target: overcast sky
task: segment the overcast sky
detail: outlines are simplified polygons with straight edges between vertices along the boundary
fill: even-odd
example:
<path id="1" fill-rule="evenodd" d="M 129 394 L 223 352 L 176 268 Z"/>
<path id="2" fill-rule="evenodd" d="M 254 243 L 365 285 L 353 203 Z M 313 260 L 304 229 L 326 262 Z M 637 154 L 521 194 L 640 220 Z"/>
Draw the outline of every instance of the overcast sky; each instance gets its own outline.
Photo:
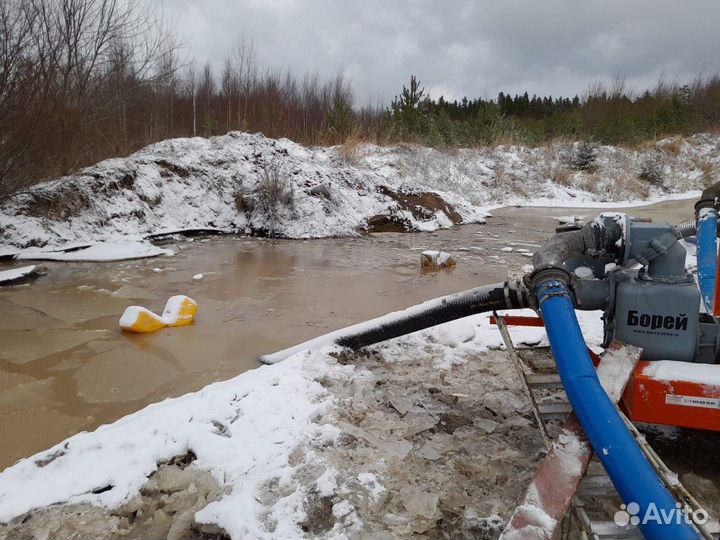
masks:
<path id="1" fill-rule="evenodd" d="M 653 86 L 660 75 L 685 82 L 701 73 L 720 73 L 720 0 L 500 0 L 490 1 L 350 0 L 165 0 L 165 9 L 174 20 L 199 62 L 208 60 L 218 67 L 243 33 L 254 41 L 261 63 L 279 67 L 290 67 L 295 73 L 316 72 L 329 77 L 341 70 L 351 79 L 359 103 L 390 100 L 414 73 L 435 97 L 494 96 L 500 91 L 556 96 L 582 94 L 591 82 L 600 79 L 608 81 L 621 74 L 634 89 Z"/>

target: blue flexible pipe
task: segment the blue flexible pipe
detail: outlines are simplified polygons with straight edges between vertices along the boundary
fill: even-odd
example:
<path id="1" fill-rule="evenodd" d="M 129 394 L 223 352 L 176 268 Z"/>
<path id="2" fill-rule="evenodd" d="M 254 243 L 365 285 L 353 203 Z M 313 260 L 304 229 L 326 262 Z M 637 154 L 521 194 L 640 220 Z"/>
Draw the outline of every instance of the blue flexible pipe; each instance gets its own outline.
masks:
<path id="1" fill-rule="evenodd" d="M 713 208 L 703 208 L 698 211 L 697 228 L 697 260 L 698 278 L 701 294 L 706 310 L 709 314 L 713 313 L 714 294 L 716 281 L 718 255 L 717 254 L 717 232 L 718 212 Z"/>
<path id="2" fill-rule="evenodd" d="M 653 519 L 643 521 L 643 516 L 653 516 L 651 505 L 655 504 L 658 516 L 667 515 L 677 516 L 676 502 L 640 449 L 602 387 L 590 358 L 567 287 L 561 280 L 547 279 L 537 286 L 536 292 L 551 347 L 564 388 L 576 414 L 592 445 L 624 503 L 628 505 L 633 502 L 639 505 L 640 511 L 637 515 L 641 520 L 639 527 L 645 538 L 653 540 L 675 540 L 700 539 L 692 525 L 685 523 L 685 518 L 672 520 L 671 524 L 658 523 Z"/>

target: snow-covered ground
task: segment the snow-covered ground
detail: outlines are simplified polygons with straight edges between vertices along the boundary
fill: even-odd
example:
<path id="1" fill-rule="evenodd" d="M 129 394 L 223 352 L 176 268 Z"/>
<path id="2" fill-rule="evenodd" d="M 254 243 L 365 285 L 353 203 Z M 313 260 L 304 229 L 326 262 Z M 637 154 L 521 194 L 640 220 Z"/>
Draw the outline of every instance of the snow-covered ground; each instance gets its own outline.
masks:
<path id="1" fill-rule="evenodd" d="M 55 246 L 120 238 L 136 240 L 162 230 L 204 228 L 233 232 L 269 233 L 291 238 L 303 238 L 354 235 L 363 230 L 390 227 L 428 231 L 462 222 L 480 222 L 491 208 L 510 205 L 599 206 L 610 204 L 636 204 L 700 190 L 710 180 L 720 164 L 720 136 L 700 134 L 686 139 L 668 139 L 639 151 L 612 147 L 599 147 L 595 172 L 572 171 L 573 144 L 558 144 L 542 148 L 498 147 L 443 152 L 416 146 L 382 147 L 364 144 L 353 148 L 307 148 L 285 139 L 275 140 L 256 134 L 233 132 L 219 137 L 165 140 L 126 157 L 106 160 L 68 177 L 45 182 L 0 204 L 0 253 L 15 248 Z M 637 177 L 649 161 L 657 163 L 652 183 Z"/>
<path id="2" fill-rule="evenodd" d="M 74 505 L 86 503 L 110 509 L 136 507 L 150 476 L 175 457 L 193 455 L 189 470 L 209 472 L 217 483 L 219 496 L 194 508 L 190 516 L 194 522 L 226 531 L 233 538 L 299 538 L 307 535 L 342 539 L 355 532 L 384 531 L 404 535 L 434 530 L 443 514 L 439 496 L 456 487 L 447 468 L 450 452 L 457 456 L 453 466 L 481 467 L 481 471 L 467 479 L 468 491 L 453 494 L 467 510 L 457 531 L 500 527 L 509 500 L 525 487 L 514 475 L 529 478 L 542 440 L 529 422 L 529 407 L 522 396 L 513 365 L 500 350 L 502 339 L 486 315 L 470 317 L 382 344 L 362 356 L 350 355 L 331 347 L 297 353 L 277 365 L 264 366 L 197 392 L 155 404 L 91 433 L 82 432 L 37 455 L 24 459 L 0 474 L 0 522 L 10 521 L 32 510 L 59 503 Z M 599 312 L 577 312 L 589 343 L 597 346 L 603 337 Z M 546 344 L 543 328 L 517 328 L 512 330 L 516 343 Z"/>

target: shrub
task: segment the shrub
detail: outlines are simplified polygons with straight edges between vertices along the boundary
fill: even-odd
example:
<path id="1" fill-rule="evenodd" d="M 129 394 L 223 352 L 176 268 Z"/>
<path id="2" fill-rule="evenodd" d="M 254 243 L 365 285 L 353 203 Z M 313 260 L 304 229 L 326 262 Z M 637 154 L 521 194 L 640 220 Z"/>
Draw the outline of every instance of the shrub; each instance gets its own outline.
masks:
<path id="1" fill-rule="evenodd" d="M 280 213 L 283 208 L 293 209 L 294 205 L 294 191 L 292 186 L 286 179 L 282 165 L 276 161 L 272 161 L 258 171 L 259 180 L 255 188 L 254 194 L 254 198 L 256 202 L 256 210 L 264 213 L 267 219 L 268 227 L 268 234 L 274 237 L 276 224 Z"/>
<path id="2" fill-rule="evenodd" d="M 577 144 L 572 155 L 570 164 L 573 169 L 579 171 L 594 172 L 597 168 L 596 159 L 597 161 L 597 149 L 595 145 L 589 142 L 584 141 Z"/>
<path id="3" fill-rule="evenodd" d="M 235 192 L 234 197 L 235 206 L 238 212 L 242 212 L 246 214 L 250 214 L 254 211 L 255 207 L 255 202 L 251 196 L 247 193 L 243 191 L 239 190 Z"/>
<path id="4" fill-rule="evenodd" d="M 660 186 L 663 182 L 663 172 L 662 167 L 658 160 L 657 156 L 652 155 L 647 157 L 641 162 L 640 169 L 637 176 L 638 179 L 646 182 L 652 185 Z"/>

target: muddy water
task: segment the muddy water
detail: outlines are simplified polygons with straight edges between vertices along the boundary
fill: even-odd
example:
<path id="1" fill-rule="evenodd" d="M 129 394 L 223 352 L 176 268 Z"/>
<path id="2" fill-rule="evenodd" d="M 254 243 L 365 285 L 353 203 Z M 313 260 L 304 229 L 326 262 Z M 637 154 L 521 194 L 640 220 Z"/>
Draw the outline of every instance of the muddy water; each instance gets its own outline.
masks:
<path id="1" fill-rule="evenodd" d="M 495 211 L 486 225 L 471 225 L 434 233 L 372 235 L 361 239 L 331 239 L 307 241 L 266 240 L 225 237 L 173 241 L 167 245 L 178 253 L 173 257 L 116 263 L 45 263 L 48 273 L 31 284 L 0 288 L 0 469 L 81 430 L 89 430 L 156 401 L 198 389 L 211 382 L 226 379 L 257 366 L 257 355 L 277 350 L 334 329 L 451 292 L 502 280 L 508 271 L 530 263 L 529 255 L 553 232 L 558 216 L 576 215 L 592 217 L 596 210 L 506 208 Z M 196 325 L 164 330 L 148 335 L 126 335 L 118 330 L 118 318 L 126 306 L 136 304 L 160 312 L 168 296 L 186 293 L 200 303 Z M 692 201 L 677 201 L 631 210 L 634 215 L 677 222 L 692 216 Z M 426 249 L 442 249 L 454 255 L 459 263 L 454 270 L 422 275 L 419 269 L 419 253 Z M 201 282 L 191 279 L 197 273 L 205 274 Z M 515 248 L 511 254 L 500 250 L 507 246 Z"/>

